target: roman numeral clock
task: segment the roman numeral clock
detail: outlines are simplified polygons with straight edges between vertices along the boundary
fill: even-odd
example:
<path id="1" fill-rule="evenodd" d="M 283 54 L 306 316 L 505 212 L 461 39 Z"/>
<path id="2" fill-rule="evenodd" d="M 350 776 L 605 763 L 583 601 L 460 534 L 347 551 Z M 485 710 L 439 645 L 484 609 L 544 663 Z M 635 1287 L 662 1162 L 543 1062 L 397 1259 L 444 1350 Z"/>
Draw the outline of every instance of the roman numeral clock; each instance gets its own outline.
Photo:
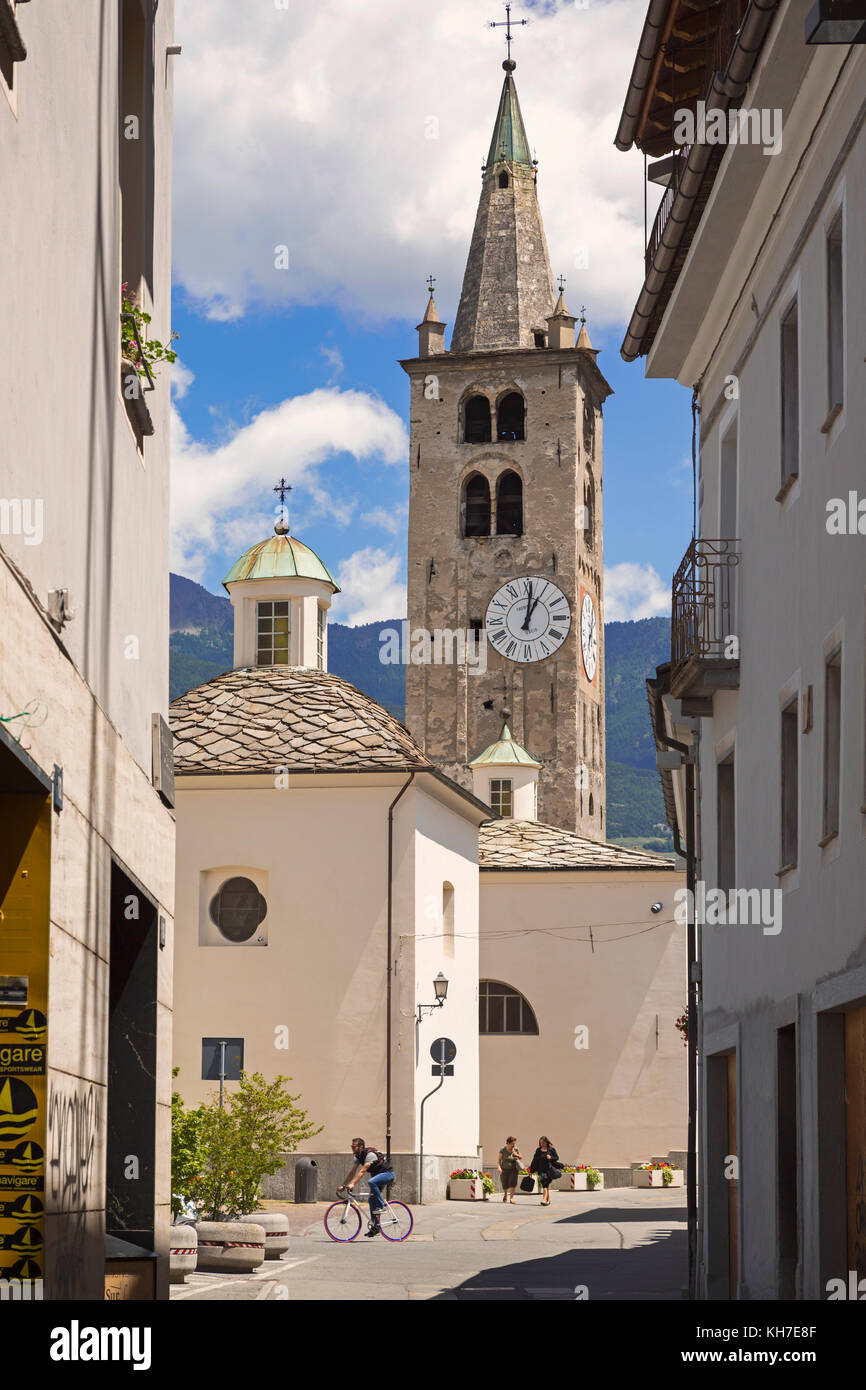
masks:
<path id="1" fill-rule="evenodd" d="M 487 608 L 486 625 L 488 639 L 494 648 L 509 660 L 521 663 L 538 662 L 556 652 L 567 638 L 571 625 L 571 613 L 567 598 L 557 586 L 542 576 L 528 576 L 506 582 L 495 592 Z"/>

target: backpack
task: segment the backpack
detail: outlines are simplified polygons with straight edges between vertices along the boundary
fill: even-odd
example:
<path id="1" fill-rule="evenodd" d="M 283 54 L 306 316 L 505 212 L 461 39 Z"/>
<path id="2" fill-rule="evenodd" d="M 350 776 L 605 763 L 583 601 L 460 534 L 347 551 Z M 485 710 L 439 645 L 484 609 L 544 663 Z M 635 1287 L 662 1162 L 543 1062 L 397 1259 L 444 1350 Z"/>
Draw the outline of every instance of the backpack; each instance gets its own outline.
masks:
<path id="1" fill-rule="evenodd" d="M 374 1177 L 387 1170 L 388 1165 L 385 1156 L 377 1149 L 370 1145 L 366 1145 L 365 1153 L 374 1152 L 376 1156 L 376 1161 L 369 1166 L 368 1173 L 370 1177 Z"/>

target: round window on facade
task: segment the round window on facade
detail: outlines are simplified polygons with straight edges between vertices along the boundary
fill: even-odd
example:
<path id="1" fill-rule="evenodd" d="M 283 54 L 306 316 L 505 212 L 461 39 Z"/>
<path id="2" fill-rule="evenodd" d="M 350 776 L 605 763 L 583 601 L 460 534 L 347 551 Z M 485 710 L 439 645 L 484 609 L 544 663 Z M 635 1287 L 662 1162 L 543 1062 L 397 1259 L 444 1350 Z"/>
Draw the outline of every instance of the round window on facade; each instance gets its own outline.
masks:
<path id="1" fill-rule="evenodd" d="M 267 913 L 267 902 L 256 886 L 249 878 L 237 876 L 227 880 L 211 900 L 209 910 L 211 919 L 226 939 L 235 943 L 245 942 L 252 937 Z"/>

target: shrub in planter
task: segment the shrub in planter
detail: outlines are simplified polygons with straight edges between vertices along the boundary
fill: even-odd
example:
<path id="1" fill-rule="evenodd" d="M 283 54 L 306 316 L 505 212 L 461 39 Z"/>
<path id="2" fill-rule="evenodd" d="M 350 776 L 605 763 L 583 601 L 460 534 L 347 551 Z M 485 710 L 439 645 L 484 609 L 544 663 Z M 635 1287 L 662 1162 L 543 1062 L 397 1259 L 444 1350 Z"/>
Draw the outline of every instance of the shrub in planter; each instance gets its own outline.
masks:
<path id="1" fill-rule="evenodd" d="M 639 1168 L 634 1171 L 634 1185 L 638 1187 L 660 1187 L 683 1186 L 683 1176 L 682 1171 L 678 1166 L 666 1162 L 662 1163 L 649 1162 L 641 1164 Z"/>
<path id="2" fill-rule="evenodd" d="M 449 1199 L 458 1200 L 483 1200 L 496 1189 L 491 1175 L 467 1168 L 451 1172 L 449 1188 Z"/>
<path id="3" fill-rule="evenodd" d="M 301 1097 L 289 1094 L 286 1084 L 291 1078 L 280 1074 L 270 1083 L 259 1073 L 241 1073 L 238 1089 L 227 1095 L 224 1107 L 219 1106 L 218 1093 L 194 1111 L 186 1111 L 180 1096 L 175 1092 L 172 1109 L 172 1207 L 184 1200 L 193 1202 L 200 1217 L 211 1221 L 232 1220 L 257 1208 L 264 1176 L 279 1171 L 286 1153 L 295 1151 L 300 1143 L 321 1131 L 307 1119 L 307 1112 L 294 1104 Z M 183 1208 L 176 1206 L 175 1215 Z"/>
<path id="4" fill-rule="evenodd" d="M 552 1184 L 557 1190 L 566 1191 L 593 1190 L 604 1185 L 603 1175 L 591 1165 L 583 1164 L 579 1165 L 564 1165 L 562 1177 Z"/>

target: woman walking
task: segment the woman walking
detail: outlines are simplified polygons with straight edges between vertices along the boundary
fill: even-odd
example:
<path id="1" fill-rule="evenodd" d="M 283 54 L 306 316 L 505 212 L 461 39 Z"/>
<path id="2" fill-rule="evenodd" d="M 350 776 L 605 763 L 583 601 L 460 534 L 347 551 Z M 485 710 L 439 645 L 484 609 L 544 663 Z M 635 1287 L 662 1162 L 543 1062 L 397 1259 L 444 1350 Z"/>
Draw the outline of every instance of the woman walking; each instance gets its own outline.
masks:
<path id="1" fill-rule="evenodd" d="M 519 1167 L 523 1162 L 523 1157 L 516 1148 L 516 1140 L 515 1136 L 509 1136 L 504 1147 L 500 1150 L 498 1167 L 503 1191 L 503 1203 L 507 1202 L 514 1203 L 514 1197 L 518 1183 Z"/>
<path id="2" fill-rule="evenodd" d="M 530 1173 L 536 1173 L 543 1190 L 542 1205 L 550 1205 L 550 1183 L 561 1173 L 557 1151 L 552 1145 L 548 1137 L 543 1135 L 539 1138 L 539 1143 L 530 1165 Z"/>

